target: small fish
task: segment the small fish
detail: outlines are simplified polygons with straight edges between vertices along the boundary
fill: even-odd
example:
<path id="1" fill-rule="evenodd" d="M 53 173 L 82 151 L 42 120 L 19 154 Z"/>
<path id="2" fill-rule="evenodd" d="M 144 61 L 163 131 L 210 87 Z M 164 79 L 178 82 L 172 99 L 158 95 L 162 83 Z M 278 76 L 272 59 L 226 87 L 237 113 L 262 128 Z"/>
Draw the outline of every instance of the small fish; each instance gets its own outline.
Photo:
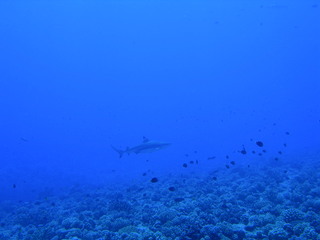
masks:
<path id="1" fill-rule="evenodd" d="M 187 168 L 188 167 L 187 163 L 183 163 L 185 164 L 181 165 L 185 168 Z"/>
<path id="2" fill-rule="evenodd" d="M 215 182 L 217 179 L 217 177 L 212 177 L 212 178 Z"/>
<path id="3" fill-rule="evenodd" d="M 197 165 L 199 163 L 197 159 L 196 162 Z"/>
<path id="4" fill-rule="evenodd" d="M 282 153 L 282 151 L 277 151 L 279 152 L 277 153 L 281 155 Z"/>
<path id="5" fill-rule="evenodd" d="M 247 165 L 248 168 L 250 168 L 250 165 Z"/>
<path id="6" fill-rule="evenodd" d="M 14 184 L 11 186 L 15 189 L 16 188 L 16 184 Z"/>
<path id="7" fill-rule="evenodd" d="M 286 131 L 285 133 L 286 135 L 290 135 L 290 132 Z"/>
<path id="8" fill-rule="evenodd" d="M 276 157 L 275 156 L 274 160 L 277 161 L 280 159 Z"/>
<path id="9" fill-rule="evenodd" d="M 264 145 L 262 141 L 257 141 L 256 144 L 257 146 L 262 147 L 264 146 L 262 145 Z"/>
<path id="10" fill-rule="evenodd" d="M 190 160 L 192 161 L 189 161 L 190 164 L 194 164 L 194 161 Z"/>
<path id="11" fill-rule="evenodd" d="M 226 155 L 226 159 L 229 159 L 229 157 L 230 156 Z"/>
<path id="12" fill-rule="evenodd" d="M 146 176 L 147 174 L 145 171 L 142 175 L 142 176 Z"/>
<path id="13" fill-rule="evenodd" d="M 158 182 L 158 178 L 155 177 L 150 180 L 153 184 L 154 183 Z"/>
<path id="14" fill-rule="evenodd" d="M 285 147 L 287 147 L 287 144 L 285 143 L 282 145 Z"/>
<path id="15" fill-rule="evenodd" d="M 261 151 L 264 153 L 266 153 L 266 150 L 264 149 Z"/>
<path id="16" fill-rule="evenodd" d="M 235 161 L 231 161 L 230 164 L 235 165 L 236 164 Z"/>
<path id="17" fill-rule="evenodd" d="M 239 152 L 244 155 L 247 153 L 247 152 L 244 146 L 243 145 L 243 149 Z"/>
<path id="18" fill-rule="evenodd" d="M 257 151 L 252 151 L 252 154 L 255 154 L 256 152 Z"/>
<path id="19" fill-rule="evenodd" d="M 216 158 L 215 156 L 211 156 L 213 157 L 208 157 L 207 160 L 212 160 Z"/>
<path id="20" fill-rule="evenodd" d="M 230 167 L 227 163 L 225 166 L 228 170 Z"/>
<path id="21" fill-rule="evenodd" d="M 259 156 L 262 156 L 262 153 L 258 153 Z"/>
<path id="22" fill-rule="evenodd" d="M 175 191 L 176 190 L 175 187 L 171 186 L 173 187 L 169 187 L 168 190 L 171 191 Z"/>
<path id="23" fill-rule="evenodd" d="M 185 154 L 185 157 L 189 157 L 189 154 Z"/>

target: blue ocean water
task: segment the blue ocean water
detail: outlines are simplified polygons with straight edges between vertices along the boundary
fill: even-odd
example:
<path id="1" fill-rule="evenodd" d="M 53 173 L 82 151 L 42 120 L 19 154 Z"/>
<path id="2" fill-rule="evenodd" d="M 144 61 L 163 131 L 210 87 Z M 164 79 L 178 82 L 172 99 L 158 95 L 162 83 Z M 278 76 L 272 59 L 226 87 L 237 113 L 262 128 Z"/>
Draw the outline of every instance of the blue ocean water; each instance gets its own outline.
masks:
<path id="1" fill-rule="evenodd" d="M 0 239 L 83 239 L 87 240 L 118 239 L 202 239 L 320 239 L 320 148 L 320 1 L 256 0 L 173 1 L 163 0 L 76 1 L 2 0 L 0 4 L 0 194 Z M 157 142 L 171 143 L 162 150 Z M 111 146 L 124 151 L 122 158 Z M 154 146 L 148 147 L 149 142 L 155 142 Z"/>

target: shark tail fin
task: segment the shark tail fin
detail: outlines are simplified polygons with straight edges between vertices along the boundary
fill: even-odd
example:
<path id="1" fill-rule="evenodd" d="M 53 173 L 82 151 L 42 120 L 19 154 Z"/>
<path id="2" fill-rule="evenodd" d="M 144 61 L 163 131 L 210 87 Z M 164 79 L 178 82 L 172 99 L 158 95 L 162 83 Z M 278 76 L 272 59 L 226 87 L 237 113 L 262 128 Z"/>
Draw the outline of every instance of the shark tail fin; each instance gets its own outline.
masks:
<path id="1" fill-rule="evenodd" d="M 117 152 L 119 154 L 119 158 L 123 158 L 122 157 L 125 152 L 125 151 L 118 149 L 112 146 L 111 146 L 113 150 Z"/>

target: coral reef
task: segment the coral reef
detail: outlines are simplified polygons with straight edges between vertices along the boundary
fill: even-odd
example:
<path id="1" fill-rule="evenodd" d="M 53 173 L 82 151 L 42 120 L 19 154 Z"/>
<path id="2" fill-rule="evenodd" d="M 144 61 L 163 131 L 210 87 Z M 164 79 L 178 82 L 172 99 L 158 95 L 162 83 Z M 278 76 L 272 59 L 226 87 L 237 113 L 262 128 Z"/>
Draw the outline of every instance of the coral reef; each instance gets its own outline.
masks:
<path id="1" fill-rule="evenodd" d="M 283 172 L 283 167 L 273 168 L 264 167 L 258 171 L 248 169 L 244 172 L 242 167 L 235 167 L 231 170 L 224 170 L 200 177 L 195 174 L 179 176 L 162 177 L 163 181 L 155 182 L 145 181 L 122 187 L 107 187 L 92 189 L 85 187 L 72 191 L 63 198 L 51 197 L 33 202 L 27 202 L 15 203 L 13 207 L 1 208 L 0 239 L 53 240 L 104 240 L 109 239 L 120 240 L 195 240 L 223 239 L 237 240 L 268 239 L 273 240 L 320 239 L 320 195 L 319 190 L 320 180 L 317 176 L 319 169 L 314 167 L 302 169 L 288 168 Z"/>

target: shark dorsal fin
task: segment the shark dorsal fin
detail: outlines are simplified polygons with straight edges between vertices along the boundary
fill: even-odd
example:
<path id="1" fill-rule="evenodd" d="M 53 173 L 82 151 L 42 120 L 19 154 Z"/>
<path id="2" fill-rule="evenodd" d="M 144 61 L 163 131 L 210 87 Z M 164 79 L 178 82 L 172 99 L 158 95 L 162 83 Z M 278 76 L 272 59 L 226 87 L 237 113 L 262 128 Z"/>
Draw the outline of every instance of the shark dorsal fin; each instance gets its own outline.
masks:
<path id="1" fill-rule="evenodd" d="M 149 142 L 150 141 L 147 137 L 143 136 L 143 143 Z"/>

